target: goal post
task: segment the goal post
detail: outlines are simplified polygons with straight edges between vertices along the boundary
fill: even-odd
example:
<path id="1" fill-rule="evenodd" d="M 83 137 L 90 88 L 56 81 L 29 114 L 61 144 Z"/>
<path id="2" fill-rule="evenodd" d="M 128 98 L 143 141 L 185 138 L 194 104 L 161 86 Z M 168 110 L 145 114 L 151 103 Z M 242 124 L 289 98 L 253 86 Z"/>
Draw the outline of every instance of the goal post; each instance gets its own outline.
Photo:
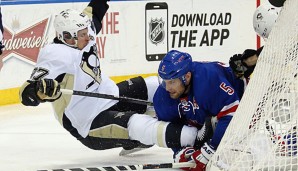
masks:
<path id="1" fill-rule="evenodd" d="M 207 165 L 207 170 L 230 170 L 232 171 L 237 170 L 241 171 L 262 170 L 298 170 L 297 138 L 298 120 L 298 11 L 298 0 L 286 0 L 277 20 L 276 24 L 272 30 L 268 39 L 260 56 L 252 77 L 249 83 L 238 108 L 222 139 L 220 144 L 212 158 Z"/>

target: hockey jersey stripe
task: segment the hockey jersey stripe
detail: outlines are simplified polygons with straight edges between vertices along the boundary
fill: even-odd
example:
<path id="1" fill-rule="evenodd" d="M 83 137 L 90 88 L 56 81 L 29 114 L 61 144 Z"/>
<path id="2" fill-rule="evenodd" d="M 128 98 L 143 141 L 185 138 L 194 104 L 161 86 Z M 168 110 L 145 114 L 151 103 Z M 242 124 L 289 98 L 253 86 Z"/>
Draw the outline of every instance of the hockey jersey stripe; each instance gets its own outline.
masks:
<path id="1" fill-rule="evenodd" d="M 224 116 L 228 115 L 233 116 L 233 115 L 237 109 L 239 104 L 239 101 L 238 100 L 226 106 L 224 106 L 222 110 L 218 113 L 217 118 L 218 119 L 219 119 Z"/>

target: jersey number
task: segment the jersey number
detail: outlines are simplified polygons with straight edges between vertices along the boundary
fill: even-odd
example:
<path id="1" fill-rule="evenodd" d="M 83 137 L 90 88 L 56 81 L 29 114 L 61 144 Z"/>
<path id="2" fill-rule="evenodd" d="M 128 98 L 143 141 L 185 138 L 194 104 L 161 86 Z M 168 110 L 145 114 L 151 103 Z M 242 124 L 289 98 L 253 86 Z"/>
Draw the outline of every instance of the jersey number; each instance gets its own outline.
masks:
<path id="1" fill-rule="evenodd" d="M 232 87 L 228 86 L 223 82 L 220 84 L 220 88 L 230 95 L 232 95 L 234 93 L 234 89 Z"/>
<path id="2" fill-rule="evenodd" d="M 48 75 L 49 71 L 47 69 L 39 67 L 36 68 L 35 67 L 31 75 L 31 79 L 34 80 L 39 80 L 47 75 Z"/>

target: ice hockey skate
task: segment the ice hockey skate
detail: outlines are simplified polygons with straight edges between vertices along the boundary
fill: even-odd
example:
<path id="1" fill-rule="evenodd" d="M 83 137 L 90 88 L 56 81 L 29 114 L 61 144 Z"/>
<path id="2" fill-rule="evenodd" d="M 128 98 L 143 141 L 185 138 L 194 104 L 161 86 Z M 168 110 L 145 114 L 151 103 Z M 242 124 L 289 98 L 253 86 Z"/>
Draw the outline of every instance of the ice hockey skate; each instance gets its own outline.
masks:
<path id="1" fill-rule="evenodd" d="M 129 155 L 136 152 L 140 151 L 145 150 L 153 146 L 154 145 L 147 145 L 141 144 L 135 147 L 122 147 L 124 148 L 120 151 L 119 156 L 124 156 Z"/>

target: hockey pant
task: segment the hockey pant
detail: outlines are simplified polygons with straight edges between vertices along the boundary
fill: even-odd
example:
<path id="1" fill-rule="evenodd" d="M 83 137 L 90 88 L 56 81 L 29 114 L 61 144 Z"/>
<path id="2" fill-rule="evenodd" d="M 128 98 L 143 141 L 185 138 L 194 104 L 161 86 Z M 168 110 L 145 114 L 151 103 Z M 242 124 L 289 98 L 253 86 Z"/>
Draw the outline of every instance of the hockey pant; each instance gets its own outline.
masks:
<path id="1" fill-rule="evenodd" d="M 182 124 L 176 124 L 168 122 L 159 121 L 155 118 L 146 115 L 134 114 L 130 119 L 128 125 L 129 137 L 133 140 L 138 140 L 142 143 L 148 145 L 155 144 L 161 147 L 176 148 L 191 146 L 194 146 L 196 139 L 198 130 L 194 127 L 190 127 Z"/>
<path id="2" fill-rule="evenodd" d="M 69 119 L 63 114 L 63 127 L 70 132 L 71 135 L 77 138 L 80 142 L 86 146 L 91 149 L 98 150 L 102 150 L 120 147 L 127 149 L 131 149 L 143 145 L 137 141 L 133 140 L 129 140 L 127 128 L 127 124 L 129 119 L 134 112 L 129 112 L 107 111 L 102 112 L 93 120 L 88 136 L 84 138 L 78 133 L 77 129 L 73 127 Z"/>
<path id="3" fill-rule="evenodd" d="M 101 150 L 119 147 L 122 147 L 126 149 L 131 149 L 135 147 L 142 146 L 142 144 L 135 140 L 129 140 L 127 125 L 130 117 L 137 112 L 140 113 L 144 113 L 148 107 L 145 105 L 141 105 L 129 103 L 123 101 L 119 101 L 119 102 L 107 110 L 102 112 L 93 120 L 88 136 L 84 138 L 78 133 L 77 129 L 73 127 L 69 119 L 63 114 L 63 125 L 69 132 L 86 146 L 92 149 L 97 150 Z M 148 90 L 145 81 L 142 77 L 137 77 L 118 83 L 117 85 L 119 88 L 119 95 L 122 96 L 139 99 L 146 100 L 148 99 Z"/>

